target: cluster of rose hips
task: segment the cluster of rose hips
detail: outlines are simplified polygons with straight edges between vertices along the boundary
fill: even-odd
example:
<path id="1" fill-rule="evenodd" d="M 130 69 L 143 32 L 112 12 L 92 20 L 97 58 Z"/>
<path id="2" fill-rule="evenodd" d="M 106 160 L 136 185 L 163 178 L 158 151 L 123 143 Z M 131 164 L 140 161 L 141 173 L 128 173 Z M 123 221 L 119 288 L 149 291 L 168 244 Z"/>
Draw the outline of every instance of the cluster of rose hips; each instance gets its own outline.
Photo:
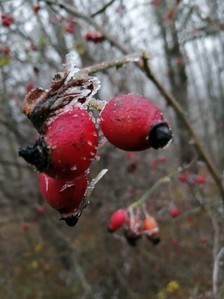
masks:
<path id="1" fill-rule="evenodd" d="M 123 228 L 124 237 L 131 246 L 135 246 L 138 240 L 144 236 L 144 237 L 155 245 L 156 245 L 160 242 L 159 233 L 159 228 L 157 223 L 154 217 L 150 216 L 144 209 L 140 215 L 140 210 L 134 210 L 131 206 L 130 208 L 117 210 L 110 216 L 108 227 L 108 231 L 112 233 L 116 231 L 121 228 Z"/>
<path id="2" fill-rule="evenodd" d="M 99 88 L 98 79 L 87 75 L 80 74 L 73 70 L 70 62 L 63 73 L 57 73 L 53 79 L 50 89 L 44 90 L 40 88 L 32 89 L 26 96 L 24 100 L 23 112 L 31 121 L 38 132 L 35 143 L 21 147 L 19 153 L 27 162 L 34 166 L 39 173 L 40 188 L 44 197 L 50 206 L 57 210 L 68 225 L 72 226 L 76 224 L 83 210 L 87 204 L 86 200 L 89 186 L 88 179 L 89 170 L 92 162 L 95 158 L 98 150 L 100 131 L 106 137 L 109 142 L 118 148 L 128 151 L 138 151 L 150 148 L 158 149 L 167 145 L 172 138 L 172 133 L 168 123 L 164 119 L 160 109 L 148 99 L 138 94 L 128 94 L 115 97 L 102 105 L 98 121 L 93 118 L 90 107 L 92 97 Z"/>
<path id="3" fill-rule="evenodd" d="M 160 156 L 157 158 L 152 160 L 151 162 L 151 166 L 153 167 L 157 167 L 159 165 L 166 163 L 167 159 L 165 156 Z"/>
<path id="4" fill-rule="evenodd" d="M 92 42 L 96 44 L 101 42 L 105 39 L 104 38 L 101 33 L 94 31 L 89 31 L 85 33 L 85 37 L 86 41 L 88 41 Z"/>
<path id="5" fill-rule="evenodd" d="M 10 25 L 14 23 L 14 19 L 11 15 L 7 14 L 1 14 L 1 22 L 3 27 L 10 27 Z"/>
<path id="6" fill-rule="evenodd" d="M 206 182 L 206 177 L 202 175 L 198 175 L 188 172 L 190 171 L 186 171 L 182 173 L 181 173 L 178 178 L 179 178 L 179 181 L 183 183 L 188 183 L 190 185 L 204 185 Z"/>
<path id="7" fill-rule="evenodd" d="M 77 222 L 81 212 L 81 207 L 79 208 L 88 185 L 87 176 L 90 165 L 96 154 L 98 143 L 98 131 L 91 117 L 88 112 L 80 107 L 66 107 L 58 113 L 47 118 L 44 126 L 34 145 L 25 146 L 20 149 L 20 155 L 28 162 L 34 165 L 39 172 L 40 187 L 43 195 L 50 206 L 59 211 L 61 218 L 65 220 L 68 225 L 73 225 Z"/>

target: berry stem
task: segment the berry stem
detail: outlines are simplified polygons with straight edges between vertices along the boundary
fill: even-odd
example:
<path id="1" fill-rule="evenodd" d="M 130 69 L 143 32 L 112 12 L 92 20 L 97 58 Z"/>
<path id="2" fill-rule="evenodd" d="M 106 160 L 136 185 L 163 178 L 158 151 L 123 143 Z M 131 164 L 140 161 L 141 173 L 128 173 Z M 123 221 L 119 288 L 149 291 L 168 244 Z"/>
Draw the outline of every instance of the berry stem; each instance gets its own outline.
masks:
<path id="1" fill-rule="evenodd" d="M 175 172 L 168 176 L 165 176 L 160 179 L 150 188 L 144 193 L 143 194 L 139 199 L 130 205 L 130 207 L 134 208 L 138 208 L 138 207 L 142 206 L 152 193 L 156 191 L 160 186 L 161 184 L 170 182 L 170 178 L 175 175 L 176 175 L 178 171 L 175 171 Z"/>
<path id="2" fill-rule="evenodd" d="M 143 194 L 138 200 L 132 203 L 129 207 L 134 208 L 138 208 L 144 205 L 145 202 L 149 197 L 153 193 L 161 186 L 161 184 L 165 183 L 169 183 L 170 182 L 172 177 L 176 176 L 177 174 L 182 172 L 184 170 L 190 167 L 190 165 L 195 161 L 193 161 L 187 165 L 183 167 L 180 167 L 176 170 L 172 172 L 168 175 L 165 176 L 161 178 L 157 181 L 156 181 L 152 187 L 151 187 L 145 192 Z"/>
<path id="3" fill-rule="evenodd" d="M 214 180 L 215 181 L 220 194 L 223 201 L 224 203 L 224 186 L 222 185 L 222 181 L 221 176 L 219 172 L 213 163 L 213 162 L 209 156 L 191 124 L 186 115 L 184 110 L 183 109 L 177 101 L 164 87 L 159 81 L 155 75 L 152 71 L 148 63 L 149 58 L 147 53 L 143 51 L 143 69 L 147 76 L 154 84 L 161 93 L 169 105 L 171 105 L 177 114 L 179 118 L 184 122 L 185 127 L 194 141 L 194 146 L 198 153 L 200 158 L 204 161 L 208 169 Z"/>
<path id="4" fill-rule="evenodd" d="M 79 72 L 81 73 L 85 73 L 89 75 L 91 75 L 101 71 L 104 71 L 110 68 L 115 67 L 119 68 L 126 64 L 133 62 L 137 62 L 141 60 L 142 58 L 142 52 L 137 52 L 135 53 L 129 54 L 119 59 L 111 60 L 96 64 L 89 67 L 84 68 Z"/>
<path id="5" fill-rule="evenodd" d="M 88 105 L 95 109 L 99 111 L 102 111 L 105 106 L 107 102 L 106 101 L 102 101 L 94 98 L 92 98 L 88 100 Z"/>

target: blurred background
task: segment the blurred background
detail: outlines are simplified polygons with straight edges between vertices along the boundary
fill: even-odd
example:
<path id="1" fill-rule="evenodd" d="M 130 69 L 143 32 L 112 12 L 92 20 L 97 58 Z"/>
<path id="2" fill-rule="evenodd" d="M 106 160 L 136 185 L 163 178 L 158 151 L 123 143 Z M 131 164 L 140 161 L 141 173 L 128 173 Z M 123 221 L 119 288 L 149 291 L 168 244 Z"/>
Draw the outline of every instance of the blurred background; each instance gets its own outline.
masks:
<path id="1" fill-rule="evenodd" d="M 85 210 L 76 227 L 69 227 L 59 219 L 59 214 L 47 205 L 41 195 L 38 184 L 38 173 L 18 156 L 18 147 L 34 142 L 36 133 L 30 122 L 22 113 L 23 97 L 34 87 L 48 88 L 54 72 L 62 71 L 66 53 L 72 51 L 77 57 L 77 64 L 80 68 L 122 57 L 120 50 L 106 38 L 102 37 L 102 32 L 106 32 L 132 53 L 146 48 L 150 58 L 149 63 L 162 85 L 177 99 L 202 143 L 221 175 L 224 168 L 224 0 L 97 0 L 70 0 L 62 2 L 64 7 L 56 0 L 48 1 L 0 0 L 0 109 L 0 212 L 0 297 L 6 299 L 21 299 L 122 298 L 153 299 L 200 298 L 224 298 L 222 248 L 224 243 L 223 226 L 223 205 L 215 183 L 194 149 L 194 145 L 185 127 L 172 107 L 168 106 L 159 92 L 152 83 L 133 63 L 118 69 L 112 69 L 96 74 L 102 85 L 97 97 L 102 100 L 108 100 L 117 95 L 132 92 L 141 94 L 150 99 L 158 105 L 171 125 L 174 136 L 172 144 L 166 149 L 130 153 L 119 150 L 107 143 L 99 151 L 100 160 L 91 165 L 90 180 L 103 168 L 109 168 L 108 172 L 96 186 L 93 192 L 90 206 Z M 155 246 L 143 237 L 134 248 L 127 243 L 121 230 L 114 234 L 107 233 L 108 219 L 114 210 L 126 207 L 137 199 L 162 177 L 169 175 L 189 161 L 192 165 L 185 174 L 172 176 L 169 182 L 160 186 L 147 200 L 146 204 L 148 212 L 159 222 L 161 243 Z M 173 208 L 178 210 L 178 215 L 173 215 Z"/>

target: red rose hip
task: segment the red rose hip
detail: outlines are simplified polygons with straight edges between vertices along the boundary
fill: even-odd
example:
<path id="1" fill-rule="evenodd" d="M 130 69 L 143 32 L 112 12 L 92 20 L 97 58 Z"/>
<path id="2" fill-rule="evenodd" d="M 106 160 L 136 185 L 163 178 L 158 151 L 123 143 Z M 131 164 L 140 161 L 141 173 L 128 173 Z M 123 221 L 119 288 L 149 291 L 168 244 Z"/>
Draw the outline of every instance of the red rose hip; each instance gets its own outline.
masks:
<path id="1" fill-rule="evenodd" d="M 179 216 L 181 214 L 179 209 L 177 208 L 172 208 L 170 211 L 170 213 L 171 217 L 175 218 Z"/>
<path id="2" fill-rule="evenodd" d="M 195 183 L 201 185 L 199 184 L 204 184 L 206 182 L 206 178 L 204 176 L 200 175 L 198 175 L 195 179 Z"/>
<path id="3" fill-rule="evenodd" d="M 110 143 L 121 149 L 129 151 L 135 151 L 144 150 L 152 147 L 152 148 L 156 149 L 164 147 L 172 138 L 172 132 L 168 124 L 164 119 L 163 115 L 158 107 L 148 99 L 147 99 L 140 95 L 136 94 L 128 94 L 124 95 L 118 96 L 109 101 L 105 106 L 100 115 L 101 127 L 103 133 Z"/>
<path id="4" fill-rule="evenodd" d="M 42 194 L 50 206 L 58 211 L 62 214 L 69 214 L 79 207 L 80 203 L 82 200 L 87 187 L 87 176 L 83 175 L 71 180 L 55 179 L 48 176 L 44 173 L 39 173 L 39 181 Z"/>
<path id="5" fill-rule="evenodd" d="M 127 216 L 126 211 L 122 209 L 118 209 L 120 210 L 116 210 L 111 216 L 109 222 L 108 228 L 109 232 L 113 232 L 118 229 L 125 223 Z"/>
<path id="6" fill-rule="evenodd" d="M 77 107 L 75 107 L 70 110 L 60 114 L 54 119 L 49 121 L 43 136 L 38 139 L 34 145 L 30 145 L 20 148 L 19 153 L 25 160 L 36 167 L 38 171 L 43 172 L 54 178 L 61 179 L 70 179 L 78 176 L 84 173 L 89 167 L 96 154 L 98 143 L 98 133 L 94 123 L 87 111 Z"/>

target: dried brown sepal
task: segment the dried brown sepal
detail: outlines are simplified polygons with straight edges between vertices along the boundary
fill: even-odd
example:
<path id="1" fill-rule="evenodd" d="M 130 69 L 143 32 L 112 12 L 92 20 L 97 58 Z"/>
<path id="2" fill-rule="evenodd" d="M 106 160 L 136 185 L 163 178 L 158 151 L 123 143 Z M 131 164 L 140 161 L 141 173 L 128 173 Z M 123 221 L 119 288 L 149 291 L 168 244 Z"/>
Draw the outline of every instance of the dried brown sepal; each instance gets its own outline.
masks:
<path id="1" fill-rule="evenodd" d="M 28 118 L 31 112 L 32 112 L 34 108 L 38 103 L 43 101 L 47 96 L 47 92 L 43 89 L 39 88 L 34 88 L 36 89 L 33 89 L 26 95 L 24 99 L 23 104 L 22 110 L 24 114 L 25 114 Z"/>
<path id="2" fill-rule="evenodd" d="M 95 87 L 94 77 L 91 77 L 85 74 L 81 74 L 75 78 L 70 79 L 66 84 L 67 74 L 66 72 L 63 77 L 62 75 L 64 73 L 57 73 L 54 77 L 51 83 L 51 86 L 49 90 L 45 90 L 38 88 L 31 90 L 26 96 L 24 100 L 23 107 L 23 112 L 31 121 L 34 126 L 40 134 L 44 133 L 44 125 L 46 121 L 50 116 L 54 114 L 61 108 L 71 103 L 79 103 L 83 104 L 86 100 L 87 97 L 91 96 L 94 91 Z"/>
<path id="3" fill-rule="evenodd" d="M 142 236 L 141 233 L 137 233 L 133 231 L 133 230 L 129 228 L 125 228 L 124 231 L 124 236 L 130 246 L 134 246 L 132 247 L 136 246 L 136 245 L 138 241 Z"/>

